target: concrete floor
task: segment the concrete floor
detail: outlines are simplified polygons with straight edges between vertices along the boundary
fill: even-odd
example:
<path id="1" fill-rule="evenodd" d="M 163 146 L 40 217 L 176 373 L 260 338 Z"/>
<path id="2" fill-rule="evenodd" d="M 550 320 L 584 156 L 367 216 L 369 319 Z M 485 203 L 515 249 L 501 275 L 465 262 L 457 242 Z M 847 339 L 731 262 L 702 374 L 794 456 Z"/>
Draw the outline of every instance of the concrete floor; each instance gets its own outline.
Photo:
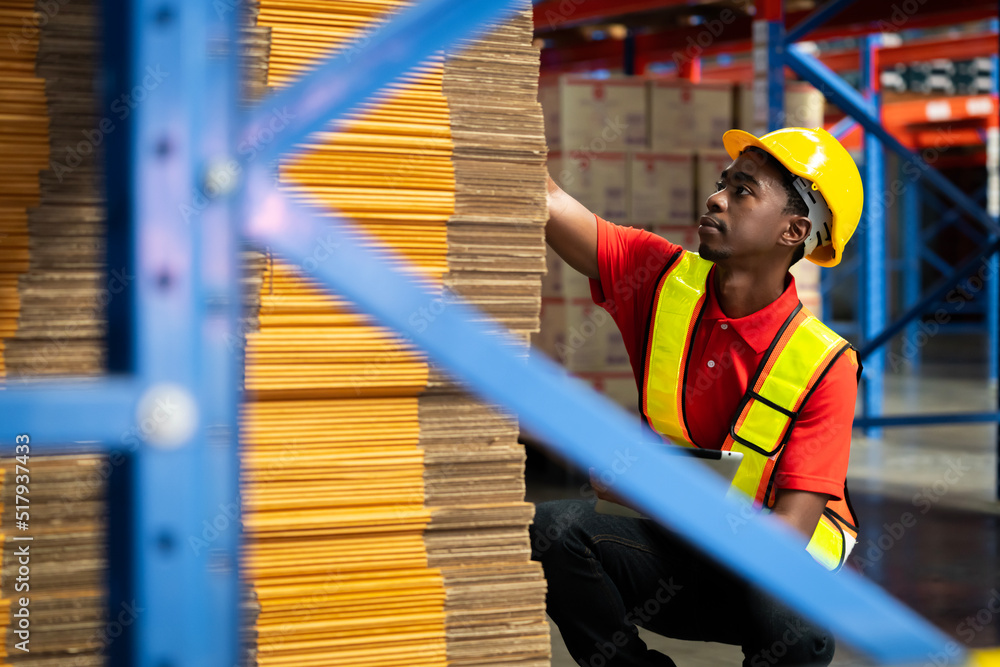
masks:
<path id="1" fill-rule="evenodd" d="M 870 439 L 859 429 L 855 429 L 849 469 L 849 488 L 883 493 L 889 496 L 911 498 L 921 491 L 934 502 L 990 511 L 995 505 L 997 462 L 997 426 L 992 424 L 934 426 L 885 428 L 881 439 Z M 943 365 L 925 365 L 921 372 L 886 376 L 884 414 L 968 412 L 997 410 L 996 390 L 983 375 L 983 364 Z M 949 480 L 957 478 L 957 483 L 946 482 L 943 476 L 947 470 L 956 470 L 947 476 Z"/>
<path id="2" fill-rule="evenodd" d="M 649 647 L 671 657 L 679 667 L 719 667 L 725 665 L 739 666 L 743 660 L 742 652 L 738 647 L 712 643 L 690 642 L 669 639 L 640 628 L 640 635 Z M 556 626 L 550 621 L 552 640 L 552 667 L 577 667 L 566 649 Z M 870 664 L 861 660 L 847 650 L 838 648 L 833 665 L 837 667 L 866 667 Z"/>
<path id="3" fill-rule="evenodd" d="M 875 562 L 861 572 L 950 635 L 960 638 L 963 620 L 983 609 L 1000 587 L 1000 505 L 995 500 L 997 460 L 996 424 L 884 429 L 881 440 L 868 438 L 856 428 L 849 471 L 849 486 L 862 525 L 858 548 L 877 542 L 889 525 L 907 511 L 918 517 L 916 524 Z M 959 364 L 925 364 L 919 371 L 886 377 L 885 413 L 996 410 L 996 389 L 989 386 L 983 374 L 984 364 L 974 362 Z M 738 647 L 671 640 L 640 629 L 648 646 L 671 656 L 680 667 L 703 667 L 741 664 L 742 655 Z M 527 499 L 534 502 L 559 497 L 575 497 L 583 478 L 562 469 L 536 452 L 529 452 Z M 1000 621 L 993 619 L 983 630 L 963 643 L 972 648 L 1000 645 Z M 553 667 L 570 667 L 574 664 L 552 623 Z M 870 664 L 841 643 L 833 664 L 841 667 Z"/>

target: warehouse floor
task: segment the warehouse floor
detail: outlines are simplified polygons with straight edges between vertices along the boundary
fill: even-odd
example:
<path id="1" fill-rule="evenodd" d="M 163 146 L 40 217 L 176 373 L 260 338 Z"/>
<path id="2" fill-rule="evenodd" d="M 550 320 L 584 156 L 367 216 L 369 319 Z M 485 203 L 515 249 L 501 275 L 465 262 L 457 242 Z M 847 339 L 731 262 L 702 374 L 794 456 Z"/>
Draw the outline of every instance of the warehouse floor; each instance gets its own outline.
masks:
<path id="1" fill-rule="evenodd" d="M 991 614 L 986 607 L 992 596 L 1000 595 L 1000 506 L 993 501 L 996 475 L 996 428 L 995 424 L 885 429 L 882 441 L 864 437 L 859 429 L 855 431 L 849 474 L 853 502 L 861 519 L 861 536 L 853 556 L 869 554 L 873 557 L 861 564 L 863 573 L 951 636 L 962 638 L 969 647 L 1000 646 L 1000 624 L 993 617 L 973 637 L 964 624 L 969 616 Z M 937 365 L 929 362 L 916 372 L 886 377 L 886 413 L 995 410 L 995 394 L 983 376 L 983 363 Z M 642 630 L 648 645 L 669 655 L 682 667 L 739 665 L 742 657 L 738 647 L 670 640 Z M 527 500 L 532 501 L 576 497 L 584 480 L 546 461 L 535 451 L 529 455 Z M 573 663 L 553 623 L 553 667 L 570 667 Z M 912 514 L 916 522 L 899 537 L 886 537 L 888 525 L 899 522 L 904 513 Z M 833 665 L 867 665 L 841 644 Z"/>

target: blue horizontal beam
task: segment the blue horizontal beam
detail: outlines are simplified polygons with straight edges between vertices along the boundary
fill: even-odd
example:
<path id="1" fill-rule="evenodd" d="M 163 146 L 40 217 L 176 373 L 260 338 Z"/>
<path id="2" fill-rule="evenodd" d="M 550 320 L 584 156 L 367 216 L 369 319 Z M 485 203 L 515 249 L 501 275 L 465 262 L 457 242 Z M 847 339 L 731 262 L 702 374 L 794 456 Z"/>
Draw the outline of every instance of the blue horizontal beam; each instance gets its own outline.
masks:
<path id="1" fill-rule="evenodd" d="M 79 379 L 69 379 L 0 384 L 0 442 L 13 443 L 16 435 L 26 433 L 30 435 L 33 452 L 52 453 L 85 449 L 111 449 L 131 446 L 129 436 L 135 433 L 135 407 L 140 393 L 137 381 L 132 378 L 113 378 Z"/>
<path id="2" fill-rule="evenodd" d="M 865 131 L 874 135 L 888 148 L 913 165 L 914 179 L 923 178 L 968 215 L 993 232 L 1000 235 L 1000 225 L 982 208 L 939 172 L 903 145 L 881 125 L 880 120 L 871 113 L 868 102 L 839 76 L 816 58 L 806 53 L 799 47 L 792 44 L 785 53 L 785 63 L 802 78 L 812 84 L 832 103 L 859 122 Z"/>
<path id="3" fill-rule="evenodd" d="M 977 413 L 928 414 L 899 415 L 875 417 L 868 418 L 860 417 L 854 419 L 854 428 L 869 427 L 894 427 L 917 426 L 937 424 L 962 424 L 1000 422 L 1000 412 L 979 412 Z"/>
<path id="4" fill-rule="evenodd" d="M 291 86 L 264 99 L 251 111 L 240 132 L 237 145 L 260 147 L 254 157 L 260 164 L 279 158 L 315 132 L 328 128 L 331 119 L 342 117 L 444 48 L 458 48 L 458 42 L 476 36 L 488 23 L 502 18 L 511 8 L 513 0 L 422 0 L 400 12 L 381 27 L 363 35 L 321 63 Z"/>
<path id="5" fill-rule="evenodd" d="M 909 609 L 852 571 L 827 572 L 808 555 L 800 538 L 773 516 L 758 516 L 734 531 L 730 521 L 746 509 L 725 494 L 725 485 L 707 469 L 664 452 L 663 442 L 644 429 L 639 421 L 597 393 L 568 378 L 557 364 L 536 356 L 526 357 L 521 346 L 484 314 L 454 296 L 424 288 L 402 271 L 404 259 L 347 222 L 301 207 L 272 186 L 273 176 L 258 168 L 248 175 L 247 237 L 305 268 L 307 277 L 345 297 L 420 348 L 483 399 L 515 412 L 524 425 L 553 451 L 582 470 L 594 467 L 604 472 L 624 456 L 630 465 L 616 478 L 613 490 L 658 521 L 685 536 L 702 551 L 871 657 L 885 663 L 919 662 L 931 654 L 947 655 L 948 638 Z"/>
<path id="6" fill-rule="evenodd" d="M 965 261 L 950 274 L 941 280 L 936 288 L 924 295 L 918 303 L 913 306 L 876 336 L 872 337 L 862 348 L 859 352 L 859 356 L 862 360 L 878 348 L 886 343 L 906 327 L 909 322 L 923 315 L 931 305 L 935 305 L 943 299 L 962 280 L 971 275 L 977 266 L 985 265 L 984 260 L 1000 250 L 1000 238 L 995 240 Z"/>
<path id="7" fill-rule="evenodd" d="M 988 324 L 985 320 L 978 322 L 949 322 L 942 325 L 942 332 L 950 334 L 980 334 L 988 332 Z M 971 310 L 966 312 L 974 312 L 981 315 L 986 311 L 985 307 L 974 311 Z"/>
<path id="8" fill-rule="evenodd" d="M 825 23 L 831 18 L 853 3 L 856 0 L 828 0 L 827 2 L 807 16 L 794 26 L 788 30 L 786 37 L 786 44 L 790 44 L 794 42 L 799 41 L 808 33 Z"/>

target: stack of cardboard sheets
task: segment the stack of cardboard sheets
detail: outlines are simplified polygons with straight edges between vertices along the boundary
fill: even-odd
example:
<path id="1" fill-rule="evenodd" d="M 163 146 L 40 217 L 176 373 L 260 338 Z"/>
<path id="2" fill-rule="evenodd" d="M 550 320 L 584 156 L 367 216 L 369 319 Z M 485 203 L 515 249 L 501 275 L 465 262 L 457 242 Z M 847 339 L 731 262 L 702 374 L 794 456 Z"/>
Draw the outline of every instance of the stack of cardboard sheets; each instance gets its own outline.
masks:
<path id="1" fill-rule="evenodd" d="M 453 665 L 549 665 L 549 638 L 544 616 L 545 583 L 537 563 L 531 561 L 526 528 L 533 515 L 533 506 L 524 502 L 524 449 L 517 441 L 517 421 L 510 416 L 473 398 L 433 369 L 428 390 L 421 398 L 421 445 L 424 450 L 427 503 L 435 512 L 425 535 L 430 564 L 441 568 L 448 593 L 448 656 Z M 532 44 L 532 18 L 527 2 L 518 13 L 477 40 L 449 50 L 445 62 L 444 91 L 450 107 L 456 183 L 455 212 L 448 223 L 448 271 L 444 285 L 483 310 L 525 343 L 539 325 L 541 277 L 545 270 L 544 224 L 547 218 L 544 182 L 545 149 L 543 119 L 537 102 L 538 52 Z"/>
<path id="2" fill-rule="evenodd" d="M 298 270 L 267 253 L 249 249 L 243 254 L 247 294 L 245 404 L 242 415 L 242 495 L 247 663 L 261 665 L 549 665 L 549 641 L 541 567 L 530 560 L 527 533 L 533 507 L 523 501 L 523 454 L 515 419 L 475 399 L 424 358 L 409 341 L 376 325 L 340 296 L 324 294 L 310 281 L 309 264 Z M 412 276 L 441 295 L 414 318 L 429 317 L 456 292 L 479 306 L 523 344 L 538 326 L 545 210 L 543 121 L 536 100 L 538 52 L 532 45 L 530 7 L 526 1 L 517 16 L 475 41 L 424 62 L 370 103 L 311 139 L 308 149 L 280 164 L 281 183 L 303 199 L 338 212 L 401 254 Z M 24 128 L 0 134 L 0 149 L 20 156 L 29 175 L 10 176 L 12 199 L 0 199 L 0 230 L 20 242 L 0 245 L 6 268 L 22 272 L 15 293 L 6 274 L 0 278 L 0 337 L 6 339 L 6 365 L 12 377 L 98 373 L 105 369 L 106 306 L 113 293 L 103 264 L 105 223 L 100 141 L 120 124 L 129 100 L 110 115 L 99 115 L 95 91 L 98 52 L 95 2 L 61 4 L 36 30 L 38 50 L 10 54 L 17 76 L 0 78 L 0 101 L 22 106 Z M 35 526 L 49 554 L 37 562 L 47 581 L 31 611 L 46 615 L 46 628 L 29 654 L 16 655 L 9 643 L 6 661 L 37 665 L 102 665 L 109 617 L 104 605 L 105 484 L 114 467 L 105 456 L 38 458 L 31 485 L 44 489 Z M 405 3 L 396 1 L 263 0 L 255 10 L 256 26 L 244 32 L 249 99 L 291 82 L 314 62 L 387 19 Z M 335 239 L 317 241 L 316 262 L 335 258 Z M 6 516 L 4 572 L 9 578 L 13 543 Z M 23 2 L 0 19 L 16 25 L 31 7 Z M 14 462 L 2 459 L 8 496 Z M 11 158 L 2 169 L 23 164 Z"/>
<path id="3" fill-rule="evenodd" d="M 7 0 L 0 12 L 5 37 L 0 45 L 0 119 L 0 314 L 0 369 L 6 368 L 6 381 L 12 385 L 44 374 L 93 374 L 103 369 L 104 302 L 100 299 L 103 280 L 104 211 L 99 156 L 103 137 L 117 119 L 106 118 L 102 128 L 95 96 L 97 46 L 94 2 L 41 3 Z M 37 666 L 99 667 L 110 641 L 105 598 L 106 482 L 113 469 L 105 455 L 31 456 L 27 463 L 29 518 L 26 531 L 15 524 L 16 493 L 26 471 L 16 469 L 12 442 L 0 460 L 3 497 L 2 625 L 17 627 L 15 600 L 27 593 L 15 590 L 20 564 L 15 552 L 27 544 L 30 549 L 30 653 L 15 648 L 20 638 L 7 630 L 4 663 Z M 136 610 L 114 610 L 132 621 Z"/>
<path id="4" fill-rule="evenodd" d="M 431 516 L 424 504 L 417 395 L 426 384 L 428 364 L 401 340 L 376 327 L 341 298 L 324 294 L 308 281 L 308 274 L 268 255 L 262 278 L 258 330 L 247 335 L 245 383 L 248 395 L 242 418 L 242 503 L 245 540 L 242 567 L 258 609 L 251 634 L 250 663 L 258 665 L 321 665 L 331 663 L 377 665 L 446 665 L 444 589 L 440 573 L 428 568 L 422 534 Z M 304 199 L 365 223 L 370 231 L 406 254 L 424 280 L 437 286 L 446 267 L 446 220 L 454 205 L 447 106 L 440 92 L 441 61 L 420 68 L 376 104 L 315 138 L 307 150 L 281 164 L 281 183 Z M 270 28 L 267 86 L 285 87 L 318 59 L 381 19 L 396 3 L 333 2 L 309 3 L 264 0 L 259 4 L 258 26 Z M 329 239 L 316 256 L 316 261 L 331 261 L 337 240 Z"/>
<path id="5" fill-rule="evenodd" d="M 37 27 L 40 17 L 34 13 L 34 0 L 8 0 L 0 10 L 0 29 L 8 38 L 0 42 L 0 165 L 0 379 L 6 375 L 4 339 L 16 333 L 20 301 L 18 290 L 18 277 L 28 270 L 28 229 L 27 210 L 39 202 L 39 170 L 47 167 L 49 154 L 48 125 L 44 80 L 36 76 L 35 69 L 39 31 Z"/>
<path id="6" fill-rule="evenodd" d="M 115 622 L 107 618 L 104 582 L 106 575 L 106 484 L 110 470 L 106 456 L 32 456 L 27 460 L 30 473 L 29 495 L 18 501 L 16 478 L 23 470 L 15 470 L 15 459 L 2 458 L 3 504 L 2 527 L 5 547 L 2 572 L 4 625 L 8 625 L 3 663 L 37 667 L 99 667 L 104 664 L 108 647 L 137 616 L 140 610 L 129 604 L 115 610 Z M 15 645 L 25 639 L 13 633 L 19 620 L 16 616 L 21 596 L 29 599 L 30 633 L 27 653 Z M 23 505 L 25 498 L 29 501 L 27 531 L 15 522 L 15 505 Z M 21 557 L 15 554 L 24 547 L 28 548 L 29 576 L 21 576 Z M 15 585 L 30 586 L 17 592 Z"/>
<path id="7" fill-rule="evenodd" d="M 49 168 L 39 174 L 41 203 L 28 211 L 29 266 L 19 283 L 20 313 L 16 332 L 6 342 L 5 364 L 11 377 L 59 374 L 93 374 L 101 371 L 105 364 L 104 336 L 106 327 L 106 305 L 116 294 L 109 288 L 104 268 L 105 214 L 101 168 L 102 142 L 122 122 L 118 115 L 102 116 L 98 113 L 96 70 L 99 56 L 96 10 L 92 2 L 73 2 L 40 16 L 36 75 L 44 80 L 48 114 Z M 123 104 L 121 114 L 129 111 Z"/>
<path id="8" fill-rule="evenodd" d="M 341 297 L 321 293 L 309 280 L 309 265 L 299 270 L 268 256 L 262 281 L 259 329 L 248 336 L 243 438 L 244 567 L 259 606 L 252 659 L 258 665 L 356 664 L 361 665 L 548 665 L 549 637 L 544 615 L 544 581 L 538 564 L 531 562 L 526 533 L 533 506 L 523 502 L 524 449 L 517 443 L 517 421 L 474 399 L 427 362 L 406 339 L 375 325 Z M 287 189 L 351 220 L 412 264 L 412 276 L 438 291 L 441 299 L 414 311 L 413 327 L 446 306 L 449 292 L 466 296 L 523 341 L 537 328 L 544 257 L 544 138 L 536 91 L 538 58 L 527 3 L 516 17 L 473 42 L 416 67 L 406 78 L 327 132 L 316 135 L 305 151 L 281 164 L 281 181 Z M 258 25 L 270 27 L 269 85 L 286 86 L 318 59 L 380 23 L 404 3 L 261 0 Z M 318 239 L 316 262 L 336 255 Z"/>

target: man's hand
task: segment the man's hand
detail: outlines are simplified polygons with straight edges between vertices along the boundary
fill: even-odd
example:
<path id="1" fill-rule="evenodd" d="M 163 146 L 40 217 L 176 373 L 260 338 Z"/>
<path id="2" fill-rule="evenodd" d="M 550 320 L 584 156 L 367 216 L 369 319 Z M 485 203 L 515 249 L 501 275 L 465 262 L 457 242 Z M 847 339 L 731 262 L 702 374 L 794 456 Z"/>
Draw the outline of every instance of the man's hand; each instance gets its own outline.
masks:
<path id="1" fill-rule="evenodd" d="M 826 494 L 790 489 L 780 489 L 776 492 L 775 503 L 772 509 L 772 513 L 777 516 L 808 539 L 811 539 L 825 507 L 830 497 Z"/>
<path id="2" fill-rule="evenodd" d="M 775 503 L 772 509 L 772 513 L 805 537 L 807 541 L 811 538 L 820 519 L 830 496 L 826 494 L 790 489 L 779 489 L 776 493 Z M 595 468 L 589 468 L 590 484 L 594 489 L 598 498 L 629 507 L 629 502 L 617 496 L 601 482 Z"/>
<path id="3" fill-rule="evenodd" d="M 596 472 L 596 468 L 589 468 L 590 482 L 596 493 L 598 498 L 619 504 L 625 506 L 629 506 L 628 502 L 615 495 L 608 487 L 604 486 Z"/>
<path id="4" fill-rule="evenodd" d="M 570 266 L 590 278 L 599 279 L 597 255 L 597 225 L 595 215 L 579 202 L 565 192 L 548 175 L 547 180 L 547 199 L 549 218 L 545 228 L 546 241 Z"/>

